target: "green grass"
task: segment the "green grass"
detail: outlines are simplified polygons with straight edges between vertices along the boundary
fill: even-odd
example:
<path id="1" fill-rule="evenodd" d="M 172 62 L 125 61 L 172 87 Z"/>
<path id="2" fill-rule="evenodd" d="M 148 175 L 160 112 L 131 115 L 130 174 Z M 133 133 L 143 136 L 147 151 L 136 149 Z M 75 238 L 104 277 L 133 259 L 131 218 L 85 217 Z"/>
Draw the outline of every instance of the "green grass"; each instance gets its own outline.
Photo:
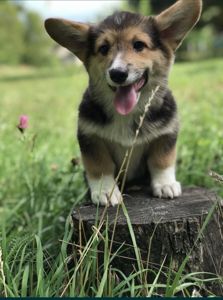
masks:
<path id="1" fill-rule="evenodd" d="M 185 185 L 197 185 L 218 188 L 208 176 L 208 170 L 213 169 L 220 173 L 223 173 L 223 130 L 222 132 L 223 123 L 222 118 L 223 108 L 221 104 L 223 97 L 223 75 L 222 71 L 223 64 L 223 60 L 212 60 L 205 62 L 175 65 L 171 78 L 170 84 L 178 101 L 179 112 L 181 121 L 181 131 L 178 144 L 179 153 L 178 158 L 178 175 L 181 182 Z M 222 188 L 220 188 L 220 194 L 222 195 Z"/>
<path id="2" fill-rule="evenodd" d="M 86 189 L 84 185 L 81 166 L 72 166 L 70 159 L 79 156 L 79 148 L 74 138 L 76 129 L 77 107 L 87 83 L 87 77 L 82 67 L 59 69 L 41 69 L 1 67 L 0 80 L 1 109 L 0 115 L 0 239 L 2 252 L 3 270 L 0 263 L 0 296 L 56 296 L 63 295 L 67 296 L 88 295 L 120 296 L 126 293 L 130 295 L 141 295 L 146 290 L 148 295 L 155 294 L 156 288 L 160 285 L 158 273 L 154 284 L 140 281 L 145 270 L 140 269 L 134 274 L 127 278 L 120 271 L 112 269 L 109 264 L 110 255 L 108 250 L 104 255 L 104 270 L 97 270 L 97 258 L 90 250 L 97 250 L 98 240 L 94 234 L 87 246 L 82 251 L 81 264 L 77 257 L 76 267 L 68 270 L 66 266 L 69 259 L 65 250 L 72 233 L 69 216 L 73 207 L 85 198 Z M 223 60 L 211 60 L 206 62 L 178 64 L 174 66 L 170 80 L 170 85 L 177 99 L 181 124 L 181 131 L 178 144 L 178 178 L 185 185 L 195 185 L 211 187 L 223 196 L 223 188 L 212 180 L 207 174 L 210 169 L 223 174 L 223 139 L 222 122 L 223 108 L 222 102 L 223 96 Z M 16 127 L 20 114 L 29 115 L 30 125 L 24 137 Z M 169 295 L 174 295 L 183 286 L 187 295 L 187 287 L 182 276 L 165 292 Z M 129 222 L 129 229 L 134 243 L 134 235 Z M 198 274 L 192 274 L 190 279 L 196 278 Z M 200 282 L 197 278 L 196 285 Z M 119 281 L 116 280 L 119 273 Z M 166 288 L 164 283 L 161 287 Z"/>

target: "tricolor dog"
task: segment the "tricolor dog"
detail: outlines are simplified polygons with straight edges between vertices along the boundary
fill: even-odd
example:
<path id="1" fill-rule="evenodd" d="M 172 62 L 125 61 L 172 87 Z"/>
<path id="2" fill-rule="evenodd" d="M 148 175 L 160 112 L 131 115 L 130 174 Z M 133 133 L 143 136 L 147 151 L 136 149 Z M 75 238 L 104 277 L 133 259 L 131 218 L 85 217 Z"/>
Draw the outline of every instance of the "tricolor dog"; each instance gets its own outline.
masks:
<path id="1" fill-rule="evenodd" d="M 127 12 L 117 12 L 95 25 L 69 21 L 68 20 L 51 18 L 46 20 L 45 25 L 48 34 L 58 43 L 73 52 L 83 63 L 89 75 L 89 83 L 79 107 L 78 132 L 78 139 L 87 179 L 90 189 L 92 201 L 96 204 L 107 205 L 117 205 L 123 199 L 118 184 L 115 179 L 124 159 L 126 152 L 132 145 L 140 120 L 153 90 L 160 87 L 152 100 L 135 144 L 127 173 L 127 182 L 133 181 L 138 178 L 150 178 L 150 184 L 154 196 L 168 198 L 178 197 L 181 193 L 181 186 L 175 177 L 176 143 L 179 127 L 176 104 L 171 92 L 168 87 L 168 75 L 174 60 L 174 54 L 187 33 L 193 28 L 200 16 L 202 5 L 202 0 L 179 0 L 172 6 L 156 16 L 148 16 Z"/>

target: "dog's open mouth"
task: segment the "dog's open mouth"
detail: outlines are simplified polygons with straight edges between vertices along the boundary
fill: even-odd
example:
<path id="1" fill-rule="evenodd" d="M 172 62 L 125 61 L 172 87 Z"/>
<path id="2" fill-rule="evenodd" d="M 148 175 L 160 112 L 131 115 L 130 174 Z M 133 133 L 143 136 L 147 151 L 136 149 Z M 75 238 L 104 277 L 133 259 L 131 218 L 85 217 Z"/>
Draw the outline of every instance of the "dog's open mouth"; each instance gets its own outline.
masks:
<path id="1" fill-rule="evenodd" d="M 135 82 L 129 85 L 125 86 L 120 86 L 116 88 L 115 92 L 114 105 L 117 112 L 122 115 L 126 115 L 132 112 L 138 101 L 140 96 L 140 92 L 144 86 L 145 86 L 148 80 L 148 71 L 145 71 L 142 77 Z"/>

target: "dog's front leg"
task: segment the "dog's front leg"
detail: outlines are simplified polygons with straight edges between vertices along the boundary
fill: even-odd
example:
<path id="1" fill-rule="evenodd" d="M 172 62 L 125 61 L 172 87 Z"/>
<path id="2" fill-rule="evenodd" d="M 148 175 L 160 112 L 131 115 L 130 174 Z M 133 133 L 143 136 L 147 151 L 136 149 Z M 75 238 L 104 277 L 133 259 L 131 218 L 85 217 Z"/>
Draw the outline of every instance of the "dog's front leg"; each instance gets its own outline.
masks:
<path id="1" fill-rule="evenodd" d="M 87 180 L 90 188 L 91 194 L 92 203 L 104 205 L 110 204 L 114 206 L 118 204 L 122 201 L 122 196 L 114 178 L 115 166 L 113 161 L 105 144 L 102 139 L 95 136 L 88 136 L 78 133 L 78 139 L 81 151 L 82 159 L 86 173 Z"/>
<path id="2" fill-rule="evenodd" d="M 176 135 L 172 135 L 168 134 L 161 137 L 157 139 L 151 144 L 149 153 L 148 164 L 149 169 L 151 176 L 151 181 L 152 189 L 154 196 L 168 198 L 172 198 L 177 197 L 181 195 L 181 187 L 180 182 L 176 181 L 175 174 L 176 147 Z"/>

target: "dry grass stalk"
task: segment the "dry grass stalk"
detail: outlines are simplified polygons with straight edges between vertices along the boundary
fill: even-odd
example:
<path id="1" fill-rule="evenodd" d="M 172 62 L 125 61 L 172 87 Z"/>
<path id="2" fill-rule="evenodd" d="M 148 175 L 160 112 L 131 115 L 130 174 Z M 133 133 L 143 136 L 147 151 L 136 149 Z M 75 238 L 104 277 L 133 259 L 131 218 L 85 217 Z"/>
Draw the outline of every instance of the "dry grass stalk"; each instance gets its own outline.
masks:
<path id="1" fill-rule="evenodd" d="M 209 176 L 213 178 L 214 180 L 218 182 L 223 183 L 223 176 L 211 170 L 209 173 Z"/>

